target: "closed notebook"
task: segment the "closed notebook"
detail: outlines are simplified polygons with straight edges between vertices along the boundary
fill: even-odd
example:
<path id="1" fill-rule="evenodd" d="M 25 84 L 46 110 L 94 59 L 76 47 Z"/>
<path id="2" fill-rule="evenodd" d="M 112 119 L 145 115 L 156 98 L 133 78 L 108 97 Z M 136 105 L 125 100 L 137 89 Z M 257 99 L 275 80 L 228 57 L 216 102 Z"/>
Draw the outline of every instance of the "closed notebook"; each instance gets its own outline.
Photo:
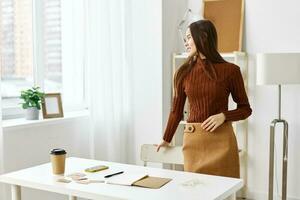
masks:
<path id="1" fill-rule="evenodd" d="M 137 186 L 142 187 L 156 189 L 160 188 L 164 185 L 171 181 L 173 179 L 166 178 L 154 177 L 148 176 L 144 178 L 133 183 L 133 186 Z"/>
<path id="2" fill-rule="evenodd" d="M 125 185 L 130 186 L 137 181 L 138 181 L 148 176 L 147 174 L 141 173 L 129 173 L 125 172 L 125 173 L 118 175 L 105 179 L 105 183 L 110 184 Z"/>

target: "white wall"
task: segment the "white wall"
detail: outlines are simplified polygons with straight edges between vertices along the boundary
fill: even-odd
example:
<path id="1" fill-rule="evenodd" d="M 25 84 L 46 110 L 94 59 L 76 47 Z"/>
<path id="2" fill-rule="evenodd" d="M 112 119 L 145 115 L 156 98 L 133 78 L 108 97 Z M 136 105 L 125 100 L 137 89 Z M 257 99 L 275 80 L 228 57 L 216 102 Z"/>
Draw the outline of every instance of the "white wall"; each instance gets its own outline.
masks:
<path id="1" fill-rule="evenodd" d="M 57 122 L 46 125 L 34 125 L 30 127 L 10 128 L 4 128 L 3 135 L 3 152 L 4 156 L 3 163 L 5 173 L 49 162 L 49 151 L 53 148 L 65 148 L 69 156 L 73 156 L 86 158 L 90 158 L 90 145 L 89 136 L 90 132 L 89 125 L 90 117 L 85 116 L 74 119 L 64 119 L 60 122 Z M 36 200 L 41 199 L 45 200 L 56 199 L 58 200 L 67 198 L 64 196 L 51 193 L 38 191 L 36 190 L 22 189 L 23 200 Z M 0 199 L 11 199 L 7 196 L 5 198 L 0 196 Z M 6 195 L 9 194 L 9 187 L 6 190 Z"/>
<path id="2" fill-rule="evenodd" d="M 249 121 L 249 141 L 248 145 L 249 153 L 248 187 L 250 195 L 258 199 L 267 199 L 268 183 L 269 127 L 271 120 L 277 117 L 277 88 L 270 86 L 256 86 L 255 81 L 256 77 L 255 54 L 261 52 L 300 52 L 300 1 L 296 0 L 283 1 L 278 0 L 274 1 L 268 0 L 263 1 L 257 0 L 247 0 L 245 7 L 246 11 L 245 22 L 245 51 L 250 54 L 249 61 L 249 91 L 251 104 L 253 108 L 253 114 Z M 300 199 L 300 193 L 299 189 L 300 181 L 300 174 L 299 172 L 300 162 L 298 153 L 300 149 L 298 144 L 300 143 L 299 129 L 300 125 L 300 116 L 299 118 L 300 108 L 299 104 L 300 96 L 300 86 L 295 85 L 293 86 L 282 86 L 282 117 L 289 122 L 289 145 L 288 176 L 288 196 L 292 199 Z M 276 148 L 278 165 L 277 165 L 279 188 L 280 193 L 281 174 L 282 142 L 282 135 L 278 133 Z M 277 132 L 281 133 L 280 126 Z"/>
<path id="3" fill-rule="evenodd" d="M 172 99 L 171 98 L 172 76 L 173 78 L 172 71 L 172 54 L 176 52 L 181 52 L 183 48 L 183 43 L 180 38 L 179 31 L 176 29 L 181 20 L 186 10 L 187 0 L 165 0 L 161 2 L 163 7 L 162 10 L 162 31 L 163 33 L 162 50 L 163 67 L 162 65 L 163 75 L 163 132 L 166 125 L 170 111 L 171 103 Z"/>

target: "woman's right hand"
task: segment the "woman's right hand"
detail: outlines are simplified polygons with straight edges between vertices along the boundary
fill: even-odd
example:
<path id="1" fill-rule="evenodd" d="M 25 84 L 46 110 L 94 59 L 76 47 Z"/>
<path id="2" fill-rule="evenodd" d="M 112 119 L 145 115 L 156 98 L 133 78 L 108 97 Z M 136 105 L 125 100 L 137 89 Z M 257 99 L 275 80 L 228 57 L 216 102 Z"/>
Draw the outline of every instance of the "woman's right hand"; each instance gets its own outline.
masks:
<path id="1" fill-rule="evenodd" d="M 167 147 L 171 144 L 163 140 L 160 144 L 156 145 L 157 147 L 157 153 L 161 147 Z"/>

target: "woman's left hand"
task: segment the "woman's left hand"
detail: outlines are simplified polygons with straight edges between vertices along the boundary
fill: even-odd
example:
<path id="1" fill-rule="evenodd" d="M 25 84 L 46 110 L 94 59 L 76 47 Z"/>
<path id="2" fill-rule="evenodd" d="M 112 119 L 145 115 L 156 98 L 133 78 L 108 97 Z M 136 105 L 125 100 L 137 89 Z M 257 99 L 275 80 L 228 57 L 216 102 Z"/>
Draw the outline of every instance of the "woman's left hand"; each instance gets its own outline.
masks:
<path id="1" fill-rule="evenodd" d="M 222 113 L 218 113 L 220 114 L 213 115 L 206 119 L 201 125 L 201 126 L 204 130 L 212 132 L 221 125 L 223 124 L 226 118 L 224 114 Z"/>

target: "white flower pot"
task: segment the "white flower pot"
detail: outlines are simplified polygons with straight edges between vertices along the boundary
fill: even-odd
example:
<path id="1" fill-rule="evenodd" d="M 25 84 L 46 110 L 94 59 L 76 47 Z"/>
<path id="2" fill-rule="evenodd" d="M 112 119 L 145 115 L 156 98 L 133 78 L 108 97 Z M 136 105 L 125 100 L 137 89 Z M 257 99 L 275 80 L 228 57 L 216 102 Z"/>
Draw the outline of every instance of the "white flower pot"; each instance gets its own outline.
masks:
<path id="1" fill-rule="evenodd" d="M 26 111 L 26 120 L 38 120 L 39 118 L 39 110 L 36 108 L 27 108 Z"/>

